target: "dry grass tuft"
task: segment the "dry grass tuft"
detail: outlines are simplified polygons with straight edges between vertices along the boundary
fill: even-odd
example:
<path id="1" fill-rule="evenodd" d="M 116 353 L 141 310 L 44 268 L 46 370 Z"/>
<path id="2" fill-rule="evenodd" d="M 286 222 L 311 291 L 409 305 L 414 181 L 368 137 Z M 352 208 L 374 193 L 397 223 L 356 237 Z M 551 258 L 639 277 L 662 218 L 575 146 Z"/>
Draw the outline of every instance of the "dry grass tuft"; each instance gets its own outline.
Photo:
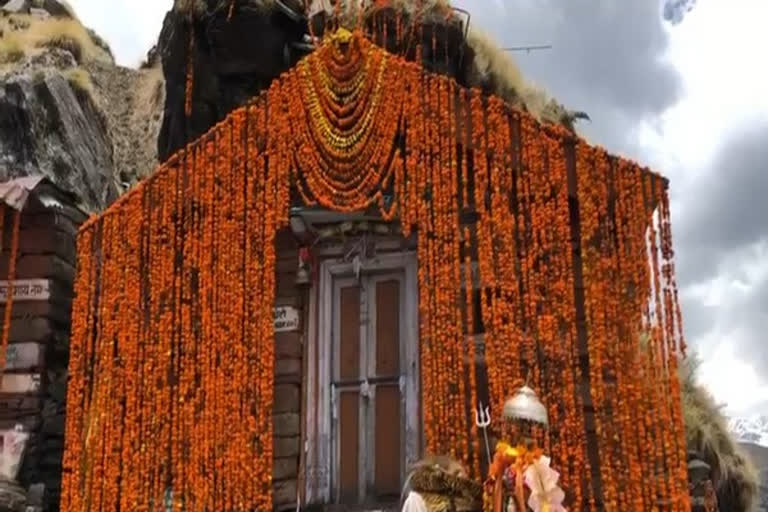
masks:
<path id="1" fill-rule="evenodd" d="M 76 67 L 65 71 L 64 75 L 72 88 L 77 93 L 93 97 L 94 92 L 94 86 L 89 72 L 82 68 Z"/>
<path id="2" fill-rule="evenodd" d="M 7 61 L 9 55 L 22 51 L 25 56 L 49 47 L 57 47 L 71 52 L 79 64 L 90 61 L 112 62 L 111 53 L 103 48 L 107 43 L 95 41 L 91 34 L 76 18 L 54 18 L 40 19 L 25 15 L 14 15 L 0 20 L 0 32 L 4 33 L 0 41 L 0 60 Z"/>
<path id="3" fill-rule="evenodd" d="M 749 511 L 756 500 L 757 495 L 758 477 L 757 472 L 748 457 L 741 448 L 733 439 L 728 430 L 726 419 L 710 393 L 696 382 L 696 375 L 699 364 L 698 358 L 692 356 L 681 364 L 679 375 L 682 387 L 683 414 L 688 448 L 701 454 L 703 460 L 711 466 L 713 473 L 713 482 L 717 491 L 720 510 L 740 510 Z"/>
<path id="4" fill-rule="evenodd" d="M 12 38 L 2 37 L 4 38 L 0 38 L 0 64 L 10 64 L 15 63 L 23 59 L 26 53 L 20 42 Z"/>
<path id="5" fill-rule="evenodd" d="M 527 81 L 516 62 L 494 41 L 486 34 L 479 30 L 470 28 L 467 43 L 475 53 L 474 72 L 470 79 L 471 85 L 483 88 L 500 97 L 509 103 L 524 109 L 539 120 L 554 123 L 562 123 L 567 114 L 564 108 L 560 105 L 541 88 Z"/>
<path id="6" fill-rule="evenodd" d="M 47 40 L 41 41 L 37 45 L 41 47 L 52 48 L 57 48 L 71 53 L 77 63 L 79 64 L 83 63 L 83 46 L 81 41 L 68 34 L 59 34 L 61 35 L 56 35 Z"/>
<path id="7" fill-rule="evenodd" d="M 86 28 L 87 31 L 91 39 L 95 45 L 103 50 L 114 61 L 114 56 L 112 50 L 108 44 L 100 35 L 90 28 Z"/>

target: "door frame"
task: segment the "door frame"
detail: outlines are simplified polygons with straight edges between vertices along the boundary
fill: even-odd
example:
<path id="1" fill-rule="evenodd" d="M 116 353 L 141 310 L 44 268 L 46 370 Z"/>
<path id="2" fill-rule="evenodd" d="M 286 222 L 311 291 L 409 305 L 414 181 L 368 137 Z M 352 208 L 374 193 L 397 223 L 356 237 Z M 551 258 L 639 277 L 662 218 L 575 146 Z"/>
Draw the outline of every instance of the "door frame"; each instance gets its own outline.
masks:
<path id="1" fill-rule="evenodd" d="M 328 504 L 334 495 L 332 487 L 335 458 L 331 452 L 333 446 L 331 370 L 333 311 L 332 306 L 334 280 L 354 274 L 354 264 L 340 259 L 331 259 L 322 262 L 319 269 L 319 280 L 310 289 L 306 375 L 304 442 L 303 448 L 305 463 L 304 504 Z M 406 342 L 403 352 L 402 371 L 404 378 L 403 394 L 407 405 L 404 412 L 405 426 L 404 450 L 405 459 L 401 472 L 419 459 L 422 452 L 423 427 L 420 386 L 418 312 L 418 265 L 415 251 L 378 255 L 364 262 L 362 272 L 402 272 L 404 277 L 403 332 Z"/>

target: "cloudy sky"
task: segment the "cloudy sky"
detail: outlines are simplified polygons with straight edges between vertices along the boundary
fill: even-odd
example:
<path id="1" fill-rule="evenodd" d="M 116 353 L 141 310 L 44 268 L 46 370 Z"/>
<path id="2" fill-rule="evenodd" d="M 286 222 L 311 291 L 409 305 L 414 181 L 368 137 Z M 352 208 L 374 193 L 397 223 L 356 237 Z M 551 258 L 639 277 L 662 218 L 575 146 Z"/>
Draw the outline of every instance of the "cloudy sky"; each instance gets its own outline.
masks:
<path id="1" fill-rule="evenodd" d="M 768 68 L 765 64 L 765 50 L 768 46 L 768 0 L 671 0 L 666 3 L 684 6 L 666 19 L 661 0 L 625 1 L 589 0 L 460 0 L 454 3 L 471 11 L 473 25 L 487 30 L 504 46 L 552 44 L 551 50 L 515 55 L 524 73 L 570 107 L 588 112 L 593 123 L 580 126 L 584 135 L 591 141 L 657 169 L 671 179 L 674 235 L 687 338 L 703 359 L 702 380 L 733 415 L 768 414 L 768 182 Z M 120 64 L 135 67 L 155 40 L 171 0 L 69 0 L 82 19 L 109 41 Z"/>

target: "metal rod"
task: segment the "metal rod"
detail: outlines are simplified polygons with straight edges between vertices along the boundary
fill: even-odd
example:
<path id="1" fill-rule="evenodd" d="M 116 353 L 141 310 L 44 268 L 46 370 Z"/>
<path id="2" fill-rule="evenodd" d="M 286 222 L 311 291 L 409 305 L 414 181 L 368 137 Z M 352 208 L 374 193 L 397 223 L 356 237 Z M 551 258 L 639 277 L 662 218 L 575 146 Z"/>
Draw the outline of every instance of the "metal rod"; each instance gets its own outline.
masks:
<path id="1" fill-rule="evenodd" d="M 552 45 L 534 45 L 532 46 L 526 46 L 512 47 L 502 48 L 503 51 L 525 51 L 528 53 L 533 50 L 541 50 L 552 49 Z"/>

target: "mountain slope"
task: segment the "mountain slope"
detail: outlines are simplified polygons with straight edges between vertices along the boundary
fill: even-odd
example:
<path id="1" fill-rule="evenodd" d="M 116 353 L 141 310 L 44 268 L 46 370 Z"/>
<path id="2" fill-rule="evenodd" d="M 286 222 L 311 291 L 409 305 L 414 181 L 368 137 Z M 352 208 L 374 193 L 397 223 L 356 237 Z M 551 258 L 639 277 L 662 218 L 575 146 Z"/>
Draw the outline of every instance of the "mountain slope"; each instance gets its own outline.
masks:
<path id="1" fill-rule="evenodd" d="M 768 512 L 768 447 L 758 445 L 751 443 L 740 443 L 743 450 L 748 453 L 751 459 L 758 470 L 760 475 L 760 482 L 758 492 L 756 508 L 754 512 Z"/>
<path id="2" fill-rule="evenodd" d="M 730 431 L 739 442 L 749 443 L 758 445 L 768 448 L 768 416 L 763 415 L 750 418 L 730 418 L 728 427 Z"/>
<path id="3" fill-rule="evenodd" d="M 81 200 L 83 209 L 93 212 L 100 211 L 136 182 L 156 168 L 156 141 L 161 121 L 164 92 L 162 72 L 158 66 L 137 70 L 116 66 L 109 47 L 99 36 L 82 25 L 68 6 L 56 0 L 35 1 L 15 0 L 0 0 L 0 182 L 17 177 L 42 174 L 67 191 L 74 193 Z"/>

